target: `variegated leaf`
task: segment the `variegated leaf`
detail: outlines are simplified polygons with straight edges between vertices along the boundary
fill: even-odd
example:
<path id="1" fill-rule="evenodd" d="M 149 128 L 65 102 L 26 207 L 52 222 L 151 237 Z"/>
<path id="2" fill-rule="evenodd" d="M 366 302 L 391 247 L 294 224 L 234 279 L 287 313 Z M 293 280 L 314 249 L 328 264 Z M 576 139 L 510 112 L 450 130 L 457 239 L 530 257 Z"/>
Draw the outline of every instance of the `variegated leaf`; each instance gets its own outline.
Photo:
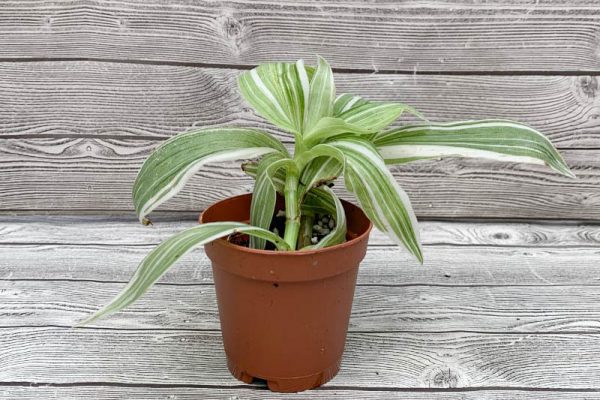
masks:
<path id="1" fill-rule="evenodd" d="M 318 66 L 310 82 L 310 87 L 308 101 L 305 105 L 304 125 L 302 130 L 303 134 L 311 131 L 322 118 L 331 117 L 333 112 L 333 104 L 335 97 L 335 88 L 332 70 L 330 66 L 323 58 L 319 57 Z"/>
<path id="2" fill-rule="evenodd" d="M 250 211 L 250 224 L 264 229 L 269 229 L 272 221 L 275 209 L 277 190 L 277 186 L 273 180 L 272 172 L 268 169 L 272 164 L 284 158 L 281 153 L 272 153 L 263 157 L 258 164 Z M 250 248 L 265 249 L 266 240 L 256 236 L 250 236 Z"/>
<path id="3" fill-rule="evenodd" d="M 329 144 L 341 150 L 346 158 L 344 174 L 348 189 L 355 194 L 362 208 L 374 225 L 389 236 L 393 240 L 404 245 L 419 261 L 423 260 L 422 251 L 419 240 L 417 221 L 408 197 L 398 184 L 388 169 L 374 146 L 366 140 L 358 137 L 348 137 L 329 142 Z"/>
<path id="4" fill-rule="evenodd" d="M 309 101 L 310 81 L 315 69 L 309 67 L 305 67 L 303 61 L 299 60 L 295 63 L 273 63 L 261 65 L 249 71 L 242 73 L 239 79 L 239 85 L 240 91 L 245 100 L 263 117 L 274 124 L 286 130 L 299 135 L 303 132 L 306 105 Z"/>
<path id="5" fill-rule="evenodd" d="M 217 222 L 203 224 L 183 231 L 164 241 L 145 257 L 128 284 L 117 297 L 96 313 L 80 323 L 79 326 L 89 323 L 102 317 L 120 310 L 133 303 L 145 293 L 180 257 L 201 246 L 212 241 L 238 232 L 242 232 L 253 236 L 257 236 L 273 242 L 279 250 L 289 250 L 289 246 L 278 236 L 267 230 L 236 222 Z"/>
<path id="6" fill-rule="evenodd" d="M 300 179 L 301 184 L 303 185 L 304 191 L 310 190 L 311 188 L 325 184 L 336 179 L 342 173 L 343 167 L 341 163 L 335 158 L 327 156 L 321 156 L 311 160 L 302 172 Z"/>
<path id="7" fill-rule="evenodd" d="M 320 240 L 317 244 L 305 247 L 303 250 L 324 248 L 342 243 L 346 240 L 347 226 L 345 211 L 341 202 L 329 187 L 325 186 L 324 187 L 311 190 L 307 195 L 305 202 L 308 207 L 312 206 L 316 209 L 322 209 L 334 218 L 336 225 L 332 231 Z"/>
<path id="8" fill-rule="evenodd" d="M 283 194 L 284 187 L 285 183 L 285 169 L 278 169 L 272 177 L 272 181 L 275 185 L 278 194 Z M 258 162 L 254 161 L 250 161 L 242 164 L 242 170 L 249 176 L 256 179 L 258 171 Z"/>
<path id="9" fill-rule="evenodd" d="M 347 94 L 342 94 L 336 98 L 334 105 L 334 111 L 333 115 L 351 125 L 355 126 L 375 132 L 382 130 L 393 122 L 405 112 L 412 114 L 422 119 L 425 119 L 417 110 L 410 106 L 402 103 L 368 101 L 358 96 Z"/>
<path id="10" fill-rule="evenodd" d="M 296 160 L 301 169 L 300 181 L 301 187 L 301 196 L 309 190 L 314 187 L 332 180 L 338 177 L 343 170 L 343 166 L 345 162 L 345 156 L 340 150 L 327 144 L 320 144 L 305 152 Z"/>
<path id="11" fill-rule="evenodd" d="M 146 216 L 158 206 L 179 192 L 188 180 L 206 163 L 252 158 L 258 157 L 265 154 L 275 152 L 288 155 L 287 150 L 277 139 L 266 133 L 257 130 L 238 128 L 220 128 L 189 132 L 178 135 L 161 144 L 147 159 L 139 172 L 133 187 L 133 201 L 140 221 L 147 222 Z"/>
<path id="12" fill-rule="evenodd" d="M 321 118 L 312 129 L 304 135 L 304 142 L 306 146 L 311 147 L 316 144 L 329 138 L 340 135 L 349 133 L 351 134 L 364 135 L 376 133 L 377 131 L 368 127 L 362 127 L 356 124 L 349 123 L 340 118 L 329 117 Z"/>
<path id="13" fill-rule="evenodd" d="M 502 161 L 522 162 L 536 164 L 547 165 L 559 173 L 571 177 L 575 177 L 558 152 L 547 138 L 537 130 L 516 122 L 499 120 L 484 120 L 480 121 L 468 121 L 437 125 L 409 126 L 392 130 L 376 135 L 374 142 L 385 161 L 390 164 L 408 162 L 422 159 L 448 156 L 467 157 L 479 157 Z"/>

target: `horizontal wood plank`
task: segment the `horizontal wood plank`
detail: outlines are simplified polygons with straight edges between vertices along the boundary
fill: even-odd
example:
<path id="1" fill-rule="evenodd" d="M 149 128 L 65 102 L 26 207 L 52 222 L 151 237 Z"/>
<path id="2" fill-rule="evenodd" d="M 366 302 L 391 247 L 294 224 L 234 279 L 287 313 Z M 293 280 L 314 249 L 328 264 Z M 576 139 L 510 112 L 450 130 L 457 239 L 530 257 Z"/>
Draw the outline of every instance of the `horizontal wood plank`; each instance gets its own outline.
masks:
<path id="1" fill-rule="evenodd" d="M 522 247 L 516 248 L 499 248 L 487 246 L 426 246 L 424 247 L 425 263 L 421 266 L 403 250 L 396 247 L 370 247 L 359 271 L 358 282 L 362 285 L 514 285 L 600 285 L 600 248 L 569 248 L 553 249 Z M 151 250 L 152 246 L 50 245 L 9 245 L 0 247 L 0 280 L 89 280 L 105 282 L 127 282 L 140 262 Z M 172 284 L 208 284 L 213 283 L 210 262 L 201 249 L 183 257 L 160 281 Z"/>
<path id="2" fill-rule="evenodd" d="M 427 71 L 598 70 L 600 66 L 598 23 L 600 18 L 597 4 L 590 0 L 546 0 L 539 2 L 506 0 L 482 3 L 466 0 L 444 2 L 426 1 L 403 3 L 389 1 L 365 2 L 357 0 L 325 3 L 317 1 L 289 2 L 241 1 L 218 3 L 200 1 L 150 2 L 138 0 L 104 2 L 86 1 L 74 2 L 61 1 L 31 3 L 7 2 L 0 9 L 0 47 L 4 58 L 97 58 L 167 62 L 208 63 L 246 65 L 282 58 L 293 59 L 300 57 L 313 58 L 315 53 L 325 56 L 338 68 L 359 68 L 371 70 L 416 70 Z"/>
<path id="3" fill-rule="evenodd" d="M 167 399 L 188 400 L 281 400 L 282 394 L 269 392 L 264 386 L 254 386 L 233 388 L 213 387 L 137 387 L 102 385 L 92 385 L 69 387 L 47 387 L 16 386 L 4 387 L 0 384 L 0 398 L 14 400 L 78 400 L 82 399 L 105 400 L 163 400 Z M 497 390 L 486 390 L 466 391 L 442 389 L 434 389 L 430 391 L 400 391 L 345 389 L 337 389 L 330 385 L 319 389 L 293 394 L 285 394 L 285 400 L 322 400 L 341 399 L 382 400 L 539 400 L 541 393 L 534 391 L 501 389 Z M 545 390 L 542 397 L 547 400 L 589 400 L 597 398 L 597 394 L 593 392 L 559 391 Z"/>
<path id="4" fill-rule="evenodd" d="M 236 82 L 238 70 L 174 66 L 137 65 L 103 62 L 68 62 L 0 63 L 0 137 L 76 136 L 83 137 L 145 137 L 164 138 L 195 127 L 231 124 L 262 127 L 289 141 L 291 136 L 279 133 L 257 116 L 239 95 Z M 495 117 L 518 120 L 542 131 L 560 148 L 600 148 L 600 101 L 596 76 L 486 76 L 357 74 L 335 73 L 337 93 L 348 92 L 358 94 L 371 99 L 401 101 L 415 106 L 432 121 L 447 121 Z M 401 123 L 409 123 L 415 119 L 402 118 Z"/>
<path id="5" fill-rule="evenodd" d="M 139 223 L 133 212 L 123 214 L 89 215 L 39 215 L 0 215 L 0 244 L 59 244 L 98 245 L 154 245 L 184 229 L 196 226 L 199 213 L 156 213 L 153 219 L 154 225 L 144 226 Z M 424 245 L 527 247 L 600 247 L 600 225 L 569 222 L 532 221 L 527 223 L 495 221 L 475 222 L 447 221 L 423 221 L 419 224 L 421 235 L 421 240 Z M 393 245 L 393 242 L 377 229 L 372 229 L 369 242 L 370 246 Z"/>
<path id="6" fill-rule="evenodd" d="M 600 389 L 597 377 L 600 373 L 600 335 L 579 335 L 550 334 L 546 335 L 515 334 L 419 333 L 349 333 L 341 373 L 328 385 L 334 387 L 419 388 L 440 387 L 494 387 L 591 389 Z M 219 332 L 98 330 L 94 329 L 34 328 L 5 328 L 0 336 L 0 357 L 9 367 L 0 370 L 0 382 L 43 382 L 66 383 L 88 382 L 186 385 L 184 384 L 231 386 L 239 384 L 227 371 Z"/>
<path id="7" fill-rule="evenodd" d="M 460 287 L 420 286 L 357 286 L 355 294 L 349 331 L 372 332 L 408 331 L 421 332 L 444 331 L 548 333 L 573 332 L 589 332 L 600 333 L 600 291 L 597 286 L 582 287 L 566 286 L 470 287 L 466 290 Z M 0 281 L 0 328 L 26 326 L 72 326 L 108 302 L 123 288 L 123 284 L 87 282 Z M 189 285 L 183 286 L 160 285 L 153 288 L 139 301 L 121 312 L 94 323 L 93 326 L 126 329 L 171 329 L 218 330 L 220 327 L 214 287 Z"/>
<path id="8" fill-rule="evenodd" d="M 600 150 L 563 150 L 566 160 L 579 179 L 562 177 L 542 166 L 502 163 L 472 159 L 448 159 L 441 161 L 422 161 L 393 168 L 395 176 L 408 193 L 418 216 L 429 218 L 506 218 L 599 220 L 600 216 Z M 0 173 L 3 178 L 0 182 L 0 211 L 25 210 L 51 211 L 56 210 L 92 210 L 103 211 L 132 209 L 131 190 L 136 175 L 144 160 L 156 145 L 153 141 L 138 140 L 49 138 L 45 139 L 11 139 L 0 142 Z M 181 193 L 159 208 L 163 210 L 197 211 L 224 197 L 252 191 L 253 181 L 244 175 L 238 162 L 206 166 L 189 183 Z M 343 190 L 339 190 L 343 197 L 351 199 Z M 340 181 L 335 190 L 343 187 Z"/>

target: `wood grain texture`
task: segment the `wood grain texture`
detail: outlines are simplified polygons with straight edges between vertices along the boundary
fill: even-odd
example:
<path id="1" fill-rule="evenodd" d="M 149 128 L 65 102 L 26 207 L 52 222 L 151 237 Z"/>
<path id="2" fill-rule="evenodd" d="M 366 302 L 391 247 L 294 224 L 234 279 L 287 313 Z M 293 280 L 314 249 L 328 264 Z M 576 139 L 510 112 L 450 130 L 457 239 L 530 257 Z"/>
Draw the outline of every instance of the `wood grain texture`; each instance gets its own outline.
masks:
<path id="1" fill-rule="evenodd" d="M 371 247 L 360 268 L 358 282 L 362 285 L 441 285 L 445 286 L 496 285 L 600 285 L 600 249 L 586 248 L 543 249 L 526 247 L 514 248 L 443 246 L 424 246 L 425 261 L 423 265 L 418 264 L 404 251 L 396 247 Z M 127 282 L 140 262 L 151 250 L 152 246 L 54 245 L 9 245 L 0 247 L 0 280 L 88 280 L 106 282 Z M 203 251 L 199 250 L 184 257 L 163 277 L 161 282 L 175 284 L 208 284 L 212 282 L 210 262 Z"/>
<path id="2" fill-rule="evenodd" d="M 262 127 L 288 141 L 291 137 L 279 133 L 254 114 L 239 96 L 236 81 L 239 70 L 174 66 L 140 65 L 100 62 L 73 62 L 0 63 L 0 137 L 46 136 L 67 137 L 143 137 L 164 138 L 194 127 L 231 124 Z M 512 76 L 408 75 L 335 73 L 337 93 L 350 92 L 372 99 L 401 101 L 413 105 L 433 121 L 447 121 L 495 117 L 518 120 L 542 131 L 560 148 L 600 148 L 600 98 L 596 76 Z M 414 120 L 403 118 L 401 122 L 406 123 Z"/>
<path id="3" fill-rule="evenodd" d="M 94 385 L 74 387 L 30 387 L 26 386 L 3 387 L 0 382 L 0 398 L 8 400 L 37 400 L 41 399 L 56 400 L 78 400 L 83 399 L 106 400 L 120 400 L 124 399 L 137 400 L 199 400 L 282 400 L 281 394 L 269 392 L 264 386 L 243 386 L 236 388 L 208 387 L 130 387 L 122 386 Z M 348 400 L 352 399 L 371 400 L 533 400 L 539 400 L 541 395 L 545 400 L 591 400 L 600 398 L 600 394 L 588 391 L 584 392 L 546 390 L 542 393 L 503 389 L 495 390 L 456 391 L 455 389 L 435 389 L 422 392 L 414 391 L 399 391 L 347 389 L 338 389 L 330 386 L 326 386 L 319 389 L 306 392 L 285 394 L 285 400 L 326 400 L 337 399 Z"/>
<path id="4" fill-rule="evenodd" d="M 478 2 L 471 0 L 458 0 L 445 2 L 425 1 L 402 3 L 391 1 L 364 2 L 357 0 L 339 2 L 305 1 L 301 2 L 247 1 L 224 2 L 188 1 L 169 2 L 132 0 L 107 2 L 85 1 L 36 2 L 25 6 L 19 2 L 4 3 L 0 9 L 0 48 L 4 57 L 21 59 L 63 57 L 247 65 L 278 59 L 312 58 L 317 53 L 328 58 L 337 68 L 359 68 L 371 70 L 415 70 L 427 71 L 598 70 L 600 65 L 598 22 L 600 18 L 596 3 L 590 0 L 570 1 L 563 0 Z"/>
<path id="5" fill-rule="evenodd" d="M 544 335 L 510 334 L 438 333 L 349 333 L 341 373 L 328 385 L 332 387 L 418 388 L 439 387 L 486 387 L 600 389 L 597 377 L 600 373 L 600 336 L 592 334 L 578 335 L 552 334 Z M 227 371 L 219 332 L 98 330 L 94 329 L 44 328 L 5 328 L 0 337 L 0 356 L 7 367 L 0 370 L 0 382 L 44 382 L 65 383 L 88 382 L 155 384 L 235 386 L 239 383 Z"/>
<path id="6" fill-rule="evenodd" d="M 446 287 L 426 286 L 360 286 L 356 288 L 349 330 L 364 332 L 394 332 L 403 331 L 420 332 L 445 331 L 547 333 L 578 332 L 600 333 L 600 291 L 598 286 L 530 286 L 508 287 Z M 123 288 L 124 284 L 88 282 L 0 281 L 0 328 L 30 326 L 54 326 L 71 327 L 111 300 Z M 121 312 L 94 323 L 94 327 L 121 329 L 143 329 L 220 330 L 214 287 L 193 285 L 161 285 L 153 288 L 138 302 Z"/>
<path id="7" fill-rule="evenodd" d="M 153 219 L 154 225 L 144 226 L 139 223 L 133 212 L 124 214 L 90 215 L 36 215 L 0 215 L 0 244 L 60 244 L 99 245 L 154 245 L 184 229 L 195 226 L 198 220 L 198 213 L 156 213 Z M 600 247 L 600 225 L 570 222 L 532 221 L 527 223 L 495 221 L 477 222 L 445 221 L 423 221 L 419 224 L 422 244 L 429 245 L 523 247 Z M 370 246 L 386 246 L 393 245 L 392 241 L 376 229 L 372 230 L 369 242 Z"/>
<path id="8" fill-rule="evenodd" d="M 0 398 L 95 398 L 267 399 L 280 397 L 256 385 L 241 385 L 226 370 L 209 261 L 201 250 L 189 255 L 137 304 L 89 329 L 67 328 L 118 293 L 150 248 L 176 231 L 196 224 L 197 211 L 224 197 L 252 190 L 252 184 L 235 163 L 208 167 L 194 178 L 186 191 L 166 205 L 151 229 L 137 225 L 131 215 L 130 187 L 143 160 L 161 140 L 197 126 L 246 125 L 261 127 L 289 143 L 290 138 L 262 121 L 238 96 L 235 80 L 240 71 L 260 62 L 304 57 L 311 63 L 318 52 L 335 66 L 338 91 L 356 93 L 375 100 L 400 100 L 415 106 L 433 121 L 494 117 L 517 119 L 543 131 L 560 148 L 580 179 L 574 181 L 559 177 L 542 168 L 473 160 L 422 162 L 394 169 L 395 176 L 411 195 L 418 215 L 424 218 L 576 219 L 587 223 L 426 222 L 422 224 L 426 262 L 422 267 L 376 231 L 360 270 L 344 363 L 340 375 L 323 389 L 289 398 L 432 399 L 600 399 L 600 224 L 600 92 L 600 9 L 594 0 L 417 1 L 404 4 L 390 1 L 294 2 L 115 0 L 110 2 L 57 0 L 50 2 L 3 2 L 0 6 L 0 191 L 0 283 Z M 62 216 L 63 212 L 119 212 L 128 216 Z M 50 212 L 55 216 L 10 216 L 14 212 Z"/>
<path id="9" fill-rule="evenodd" d="M 423 161 L 393 168 L 395 176 L 409 194 L 418 216 L 429 218 L 521 218 L 598 220 L 600 216 L 600 150 L 563 150 L 566 160 L 578 177 L 574 179 L 559 176 L 543 166 L 501 163 L 471 159 L 448 159 L 441 161 Z M 131 190 L 136 174 L 156 142 L 141 140 L 66 138 L 12 139 L 0 142 L 0 172 L 3 178 L 0 182 L 0 211 L 21 210 L 92 210 L 103 211 L 132 209 Z M 195 176 L 181 193 L 158 209 L 165 210 L 198 211 L 220 199 L 252 190 L 253 180 L 243 175 L 238 162 L 206 166 Z M 339 193 L 345 198 L 352 199 L 342 189 Z M 343 187 L 339 182 L 336 190 Z"/>

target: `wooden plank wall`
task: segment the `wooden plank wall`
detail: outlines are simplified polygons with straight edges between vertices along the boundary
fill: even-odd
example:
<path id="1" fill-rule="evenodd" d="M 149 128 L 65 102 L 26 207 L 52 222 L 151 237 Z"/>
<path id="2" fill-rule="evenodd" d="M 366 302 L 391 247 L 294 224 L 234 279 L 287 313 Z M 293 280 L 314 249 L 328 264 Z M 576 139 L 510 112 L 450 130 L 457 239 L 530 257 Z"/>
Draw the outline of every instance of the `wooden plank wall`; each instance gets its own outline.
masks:
<path id="1" fill-rule="evenodd" d="M 238 95 L 235 81 L 239 71 L 264 61 L 305 59 L 313 62 L 317 53 L 327 58 L 335 68 L 338 89 L 381 100 L 396 99 L 415 105 L 433 121 L 494 117 L 517 119 L 545 132 L 560 149 L 579 179 L 570 181 L 543 168 L 476 160 L 445 160 L 441 162 L 420 162 L 394 170 L 400 182 L 408 190 L 420 218 L 434 219 L 461 218 L 554 219 L 600 220 L 600 106 L 598 83 L 600 64 L 600 11 L 596 1 L 522 0 L 483 2 L 473 0 L 396 2 L 392 1 L 227 1 L 58 1 L 7 1 L 0 3 L 0 213 L 39 212 L 131 212 L 130 190 L 137 170 L 150 151 L 165 138 L 194 127 L 228 124 L 260 126 L 290 140 L 257 117 Z M 198 211 L 221 197 L 251 190 L 252 182 L 241 174 L 236 164 L 210 167 L 194 178 L 188 189 L 161 209 L 177 211 Z"/>

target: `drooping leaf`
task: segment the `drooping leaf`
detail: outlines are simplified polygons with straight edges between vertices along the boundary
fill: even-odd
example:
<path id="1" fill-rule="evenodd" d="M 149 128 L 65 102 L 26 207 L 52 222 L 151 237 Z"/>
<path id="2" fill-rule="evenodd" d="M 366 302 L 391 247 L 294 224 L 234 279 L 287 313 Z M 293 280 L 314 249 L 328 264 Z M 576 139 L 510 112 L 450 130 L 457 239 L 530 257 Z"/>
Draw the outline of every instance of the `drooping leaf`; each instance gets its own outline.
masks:
<path id="1" fill-rule="evenodd" d="M 341 202 L 329 187 L 325 186 L 324 187 L 311 190 L 307 195 L 305 199 L 306 206 L 315 208 L 325 210 L 325 213 L 333 217 L 337 225 L 324 237 L 317 244 L 302 248 L 306 250 L 324 248 L 345 242 L 347 231 L 347 225 L 345 211 Z"/>
<path id="2" fill-rule="evenodd" d="M 79 326 L 87 324 L 104 316 L 120 310 L 133 303 L 145 293 L 180 257 L 201 246 L 212 241 L 238 232 L 242 232 L 253 236 L 257 236 L 270 241 L 280 250 L 289 250 L 289 246 L 278 236 L 268 230 L 237 222 L 216 222 L 203 224 L 186 230 L 175 235 L 164 241 L 146 256 L 125 288 L 111 302 L 96 313 L 78 324 Z"/>
<path id="3" fill-rule="evenodd" d="M 398 184 L 374 146 L 366 140 L 358 137 L 347 137 L 327 143 L 343 151 L 346 158 L 344 173 L 347 188 L 355 194 L 363 210 L 376 227 L 385 233 L 393 240 L 404 245 L 419 261 L 423 261 L 422 250 L 420 245 L 416 218 L 408 197 Z"/>
<path id="4" fill-rule="evenodd" d="M 377 134 L 373 141 L 385 161 L 390 164 L 407 162 L 423 159 L 447 156 L 468 157 L 479 157 L 502 161 L 520 162 L 547 165 L 561 174 L 572 177 L 574 176 L 558 152 L 547 138 L 537 130 L 516 122 L 499 120 L 483 120 L 479 121 L 455 122 L 451 124 L 411 126 L 404 127 Z"/>
<path id="5" fill-rule="evenodd" d="M 272 172 L 268 169 L 272 164 L 284 158 L 281 153 L 272 153 L 263 157 L 260 161 L 257 168 L 255 185 L 252 195 L 252 199 L 250 211 L 250 224 L 264 229 L 269 229 L 274 215 L 276 200 L 277 186 L 273 179 Z M 250 247 L 257 249 L 264 249 L 266 242 L 264 238 L 254 236 L 250 236 Z"/>
<path id="6" fill-rule="evenodd" d="M 323 118 L 332 116 L 333 110 L 333 104 L 335 97 L 335 88 L 332 70 L 327 62 L 323 58 L 319 57 L 318 66 L 310 82 L 310 87 L 308 99 L 305 109 L 303 133 L 310 132 L 317 123 Z"/>
<path id="7" fill-rule="evenodd" d="M 422 119 L 425 119 L 417 110 L 410 106 L 402 103 L 368 101 L 358 96 L 347 94 L 342 94 L 336 98 L 334 105 L 334 116 L 354 126 L 376 132 L 380 131 L 392 123 L 405 112 L 407 112 Z"/>
<path id="8" fill-rule="evenodd" d="M 257 130 L 238 128 L 217 128 L 190 132 L 178 135 L 161 144 L 147 159 L 139 172 L 133 187 L 133 201 L 140 221 L 146 221 L 145 217 L 158 206 L 179 192 L 188 180 L 206 163 L 241 159 L 254 158 L 269 153 L 278 152 L 287 156 L 287 150 L 277 139 L 266 133 Z"/>
<path id="9" fill-rule="evenodd" d="M 239 85 L 240 91 L 245 100 L 263 117 L 274 124 L 286 130 L 299 135 L 303 130 L 305 109 L 309 99 L 309 92 L 311 77 L 314 72 L 313 68 L 304 66 L 303 60 L 293 63 L 271 63 L 261 65 L 249 71 L 242 73 L 239 79 Z"/>

